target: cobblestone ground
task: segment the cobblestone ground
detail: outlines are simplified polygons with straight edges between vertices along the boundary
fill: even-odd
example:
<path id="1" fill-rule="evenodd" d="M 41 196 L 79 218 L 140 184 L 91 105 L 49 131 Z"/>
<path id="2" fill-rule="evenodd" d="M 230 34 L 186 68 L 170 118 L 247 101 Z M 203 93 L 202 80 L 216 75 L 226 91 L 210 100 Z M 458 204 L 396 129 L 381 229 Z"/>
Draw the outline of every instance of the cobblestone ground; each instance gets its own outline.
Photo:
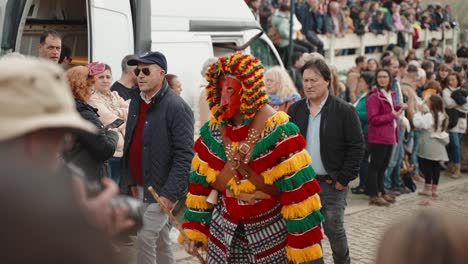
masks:
<path id="1" fill-rule="evenodd" d="M 345 218 L 345 222 L 352 261 L 352 263 L 365 264 L 373 263 L 375 256 L 375 252 L 381 236 L 388 226 L 393 223 L 422 209 L 423 207 L 417 204 L 424 198 L 415 194 L 407 194 L 400 197 L 395 205 L 388 208 L 378 207 L 371 207 L 367 205 L 367 198 L 363 196 L 350 195 L 349 204 Z M 431 201 L 431 207 L 448 209 L 460 214 L 468 215 L 468 178 L 465 174 L 462 179 L 457 180 L 453 180 L 443 177 L 440 187 L 439 200 L 435 201 Z M 177 259 L 177 263 L 184 264 L 194 264 L 199 263 L 196 259 L 187 255 L 179 245 L 174 244 L 174 251 Z M 323 241 L 325 261 L 327 263 L 333 263 L 330 248 L 327 240 Z M 129 263 L 135 263 L 134 260 L 129 259 Z"/>

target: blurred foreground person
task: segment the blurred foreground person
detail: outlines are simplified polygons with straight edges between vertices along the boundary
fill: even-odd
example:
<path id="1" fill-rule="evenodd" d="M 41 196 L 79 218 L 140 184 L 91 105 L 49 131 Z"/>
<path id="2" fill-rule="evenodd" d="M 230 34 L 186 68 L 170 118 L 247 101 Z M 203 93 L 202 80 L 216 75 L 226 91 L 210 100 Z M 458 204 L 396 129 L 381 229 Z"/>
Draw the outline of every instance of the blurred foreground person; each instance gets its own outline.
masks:
<path id="1" fill-rule="evenodd" d="M 81 118 L 75 109 L 74 101 L 60 67 L 41 59 L 12 57 L 0 59 L 0 68 L 4 69 L 0 73 L 0 119 L 2 123 L 0 130 L 0 156 L 5 157 L 10 157 L 10 161 L 1 157 L 0 171 L 4 172 L 7 166 L 12 169 L 23 167 L 33 171 L 28 175 L 52 175 L 59 174 L 71 182 L 72 179 L 64 169 L 64 164 L 60 157 L 65 147 L 65 142 L 75 135 L 82 134 L 92 135 L 97 129 L 90 123 Z M 126 219 L 127 211 L 123 207 L 112 211 L 111 204 L 112 198 L 117 195 L 118 189 L 116 185 L 108 181 L 103 182 L 104 189 L 93 198 L 89 198 L 83 190 L 84 186 L 83 181 L 77 179 L 74 183 L 76 194 L 76 202 L 80 205 L 83 215 L 89 223 L 110 235 L 115 234 L 132 226 L 132 221 Z M 51 176 L 50 181 L 42 181 L 40 185 L 30 185 L 38 189 L 55 183 Z M 30 196 L 30 202 L 35 201 L 38 197 Z M 15 194 L 16 197 L 28 198 L 19 194 Z M 36 227 L 41 226 L 40 223 L 36 223 Z M 33 244 L 38 247 L 39 242 Z M 35 207 L 32 202 L 31 209 Z M 31 218 L 25 216 L 25 220 Z"/>
<path id="2" fill-rule="evenodd" d="M 391 264 L 395 263 L 404 264 L 460 264 L 465 263 L 468 258 L 468 224 L 467 226 L 468 218 L 460 215 L 456 215 L 450 212 L 438 209 L 438 211 L 432 210 L 428 210 L 422 211 L 394 225 L 386 231 L 381 242 L 378 250 L 376 264 Z"/>

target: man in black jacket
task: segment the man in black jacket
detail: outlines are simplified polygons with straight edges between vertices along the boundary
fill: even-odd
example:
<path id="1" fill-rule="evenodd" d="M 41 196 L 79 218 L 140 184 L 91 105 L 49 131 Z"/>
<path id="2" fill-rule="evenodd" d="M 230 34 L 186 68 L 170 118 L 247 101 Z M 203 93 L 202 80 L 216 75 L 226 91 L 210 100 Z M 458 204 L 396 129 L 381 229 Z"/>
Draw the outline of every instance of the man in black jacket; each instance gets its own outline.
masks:
<path id="1" fill-rule="evenodd" d="M 291 117 L 291 121 L 297 124 L 307 141 L 307 149 L 312 158 L 312 165 L 316 173 L 316 178 L 319 182 L 321 187 L 320 197 L 322 202 L 322 213 L 326 220 L 323 225 L 325 233 L 329 239 L 335 263 L 350 263 L 349 251 L 344 224 L 344 213 L 349 182 L 356 178 L 358 174 L 360 161 L 363 155 L 364 143 L 361 128 L 357 114 L 353 107 L 340 99 L 329 94 L 329 88 L 331 80 L 331 74 L 326 62 L 320 59 L 315 59 L 306 63 L 302 69 L 303 79 L 303 87 L 306 98 L 295 103 L 289 108 L 288 113 Z M 312 262 L 315 263 L 323 263 L 323 259 Z"/>
<path id="2" fill-rule="evenodd" d="M 188 185 L 188 177 L 193 156 L 194 130 L 194 118 L 190 107 L 170 89 L 165 78 L 167 70 L 167 64 L 165 56 L 159 52 L 150 52 L 136 59 L 129 60 L 128 64 L 136 67 L 135 71 L 138 81 L 139 90 L 132 92 L 126 128 L 123 163 L 122 165 L 123 173 L 122 187 L 124 192 L 130 190 L 133 196 L 143 200 L 145 211 L 143 218 L 143 227 L 137 235 L 138 247 L 137 264 L 164 263 L 170 264 L 175 262 L 171 247 L 169 236 L 170 227 L 167 215 L 162 212 L 160 204 L 156 203 L 147 188 L 151 185 L 160 196 L 161 204 L 170 210 L 174 209 L 175 203 L 186 194 Z"/>

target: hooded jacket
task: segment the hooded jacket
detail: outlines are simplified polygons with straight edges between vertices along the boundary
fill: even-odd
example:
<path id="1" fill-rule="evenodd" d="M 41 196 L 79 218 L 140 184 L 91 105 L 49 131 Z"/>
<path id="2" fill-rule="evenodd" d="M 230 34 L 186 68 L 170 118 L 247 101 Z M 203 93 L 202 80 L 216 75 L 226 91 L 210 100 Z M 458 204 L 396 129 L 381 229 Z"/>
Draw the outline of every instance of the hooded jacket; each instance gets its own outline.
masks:
<path id="1" fill-rule="evenodd" d="M 366 108 L 368 124 L 368 142 L 371 144 L 395 145 L 398 141 L 397 118 L 394 116 L 393 111 L 398 111 L 401 107 L 395 104 L 394 96 L 395 92 L 391 91 L 392 104 L 381 89 L 375 88 L 370 92 L 367 101 Z"/>

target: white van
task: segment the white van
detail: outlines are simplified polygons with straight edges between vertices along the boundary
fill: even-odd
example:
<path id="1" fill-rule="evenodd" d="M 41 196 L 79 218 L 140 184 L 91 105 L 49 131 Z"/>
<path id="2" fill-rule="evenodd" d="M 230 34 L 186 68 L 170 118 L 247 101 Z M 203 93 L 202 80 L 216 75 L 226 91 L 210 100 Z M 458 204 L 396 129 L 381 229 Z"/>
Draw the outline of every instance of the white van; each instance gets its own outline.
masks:
<path id="1" fill-rule="evenodd" d="M 84 64 L 90 61 L 102 61 L 112 66 L 114 79 L 118 79 L 121 73 L 120 64 L 122 58 L 128 54 L 141 54 L 150 50 L 164 52 L 168 61 L 168 73 L 179 75 L 184 89 L 182 95 L 190 105 L 199 93 L 198 88 L 202 78 L 200 73 L 202 64 L 209 57 L 231 54 L 238 49 L 251 53 L 260 58 L 266 67 L 282 64 L 272 43 L 265 34 L 258 36 L 262 31 L 259 25 L 243 0 L 72 0 L 0 0 L 0 25 L 1 53 L 16 51 L 23 54 L 36 55 L 40 34 L 45 30 L 57 30 L 63 37 L 63 44 L 71 48 L 73 60 Z"/>

